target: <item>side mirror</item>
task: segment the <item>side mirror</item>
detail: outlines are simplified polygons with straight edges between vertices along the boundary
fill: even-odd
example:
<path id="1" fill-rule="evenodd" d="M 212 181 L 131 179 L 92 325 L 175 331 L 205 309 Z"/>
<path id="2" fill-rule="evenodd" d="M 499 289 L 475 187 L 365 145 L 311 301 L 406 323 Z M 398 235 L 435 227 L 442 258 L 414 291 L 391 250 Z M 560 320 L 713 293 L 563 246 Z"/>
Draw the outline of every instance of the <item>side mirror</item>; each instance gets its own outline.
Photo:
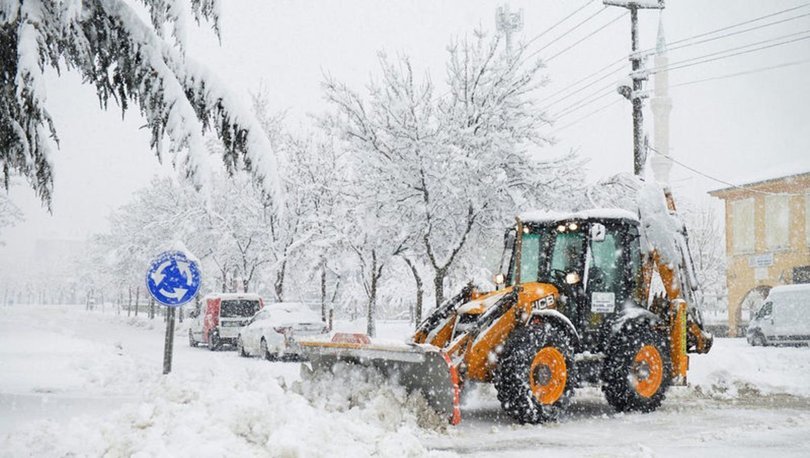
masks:
<path id="1" fill-rule="evenodd" d="M 605 240 L 606 230 L 605 226 L 599 223 L 593 223 L 590 228 L 590 236 L 592 241 L 597 242 L 601 242 Z"/>

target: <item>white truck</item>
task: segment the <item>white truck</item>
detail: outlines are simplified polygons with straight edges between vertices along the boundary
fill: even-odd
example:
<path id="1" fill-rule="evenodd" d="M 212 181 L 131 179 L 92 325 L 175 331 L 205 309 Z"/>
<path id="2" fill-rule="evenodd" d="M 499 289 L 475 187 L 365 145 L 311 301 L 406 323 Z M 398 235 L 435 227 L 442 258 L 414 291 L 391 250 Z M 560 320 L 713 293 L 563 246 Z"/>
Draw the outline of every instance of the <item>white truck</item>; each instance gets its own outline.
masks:
<path id="1" fill-rule="evenodd" d="M 747 339 L 750 345 L 810 345 L 810 284 L 797 284 L 793 285 L 778 286 L 771 289 L 763 304 L 750 323 L 747 332 Z"/>

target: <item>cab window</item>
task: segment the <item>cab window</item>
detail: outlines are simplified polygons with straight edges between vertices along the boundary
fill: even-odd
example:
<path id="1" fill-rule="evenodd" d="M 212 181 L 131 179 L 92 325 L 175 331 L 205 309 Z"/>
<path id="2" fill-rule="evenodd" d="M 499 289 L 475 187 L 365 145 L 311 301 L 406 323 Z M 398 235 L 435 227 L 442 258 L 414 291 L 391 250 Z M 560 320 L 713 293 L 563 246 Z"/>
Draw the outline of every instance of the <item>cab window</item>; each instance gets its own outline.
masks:
<path id="1" fill-rule="evenodd" d="M 563 232 L 557 234 L 552 253 L 551 265 L 551 269 L 566 273 L 575 272 L 581 272 L 582 268 L 584 245 L 584 234 L 579 232 Z"/>
<path id="2" fill-rule="evenodd" d="M 619 266 L 622 252 L 614 233 L 607 233 L 602 241 L 593 241 L 591 244 L 591 257 L 589 258 L 588 281 L 588 285 L 592 291 L 602 291 L 618 293 L 620 276 L 619 271 Z"/>
<path id="3" fill-rule="evenodd" d="M 521 283 L 532 282 L 538 281 L 539 267 L 540 235 L 535 233 L 524 234 L 522 239 L 521 254 L 520 279 Z"/>

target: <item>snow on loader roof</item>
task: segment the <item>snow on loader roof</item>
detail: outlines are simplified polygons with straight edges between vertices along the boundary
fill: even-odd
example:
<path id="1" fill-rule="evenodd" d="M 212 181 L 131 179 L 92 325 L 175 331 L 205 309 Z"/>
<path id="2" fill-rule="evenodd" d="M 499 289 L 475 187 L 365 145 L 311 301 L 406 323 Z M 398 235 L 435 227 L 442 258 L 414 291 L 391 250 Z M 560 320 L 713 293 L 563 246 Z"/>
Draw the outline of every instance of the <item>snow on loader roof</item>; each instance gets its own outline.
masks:
<path id="1" fill-rule="evenodd" d="M 625 219 L 637 222 L 639 221 L 638 216 L 627 210 L 619 208 L 596 208 L 574 212 L 561 212 L 546 210 L 532 210 L 521 213 L 518 217 L 521 221 L 531 223 L 540 223 L 564 221 L 576 219 L 578 220 L 601 219 Z"/>

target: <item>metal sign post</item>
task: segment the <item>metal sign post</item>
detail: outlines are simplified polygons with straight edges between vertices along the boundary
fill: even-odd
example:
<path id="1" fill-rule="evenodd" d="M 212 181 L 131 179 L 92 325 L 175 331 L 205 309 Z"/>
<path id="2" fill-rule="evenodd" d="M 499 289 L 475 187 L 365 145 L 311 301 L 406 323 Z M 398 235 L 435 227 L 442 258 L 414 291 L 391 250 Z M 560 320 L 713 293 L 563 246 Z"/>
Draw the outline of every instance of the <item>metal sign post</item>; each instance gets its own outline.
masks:
<path id="1" fill-rule="evenodd" d="M 199 290 L 201 282 L 201 275 L 196 262 L 190 259 L 185 253 L 178 251 L 166 251 L 153 260 L 146 274 L 146 286 L 153 298 L 160 304 L 168 307 L 167 314 L 167 321 L 164 345 L 163 373 L 167 374 L 171 372 L 173 349 L 175 314 L 175 309 L 192 300 Z"/>
<path id="2" fill-rule="evenodd" d="M 167 374 L 171 372 L 173 352 L 174 329 L 175 315 L 175 307 L 169 307 L 167 311 L 167 319 L 166 332 L 164 344 L 163 374 Z"/>

